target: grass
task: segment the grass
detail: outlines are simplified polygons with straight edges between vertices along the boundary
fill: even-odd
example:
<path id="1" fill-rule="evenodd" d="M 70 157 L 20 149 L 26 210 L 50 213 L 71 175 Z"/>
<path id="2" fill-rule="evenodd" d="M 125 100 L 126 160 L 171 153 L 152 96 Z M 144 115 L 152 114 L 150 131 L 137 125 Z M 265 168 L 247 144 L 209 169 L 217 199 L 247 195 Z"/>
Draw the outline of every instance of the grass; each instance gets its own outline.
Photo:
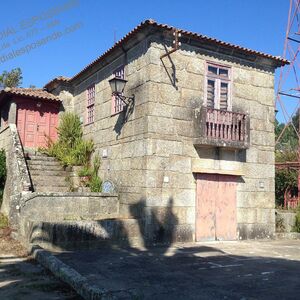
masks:
<path id="1" fill-rule="evenodd" d="M 7 216 L 4 215 L 0 213 L 0 229 L 2 229 L 8 227 L 8 220 Z"/>

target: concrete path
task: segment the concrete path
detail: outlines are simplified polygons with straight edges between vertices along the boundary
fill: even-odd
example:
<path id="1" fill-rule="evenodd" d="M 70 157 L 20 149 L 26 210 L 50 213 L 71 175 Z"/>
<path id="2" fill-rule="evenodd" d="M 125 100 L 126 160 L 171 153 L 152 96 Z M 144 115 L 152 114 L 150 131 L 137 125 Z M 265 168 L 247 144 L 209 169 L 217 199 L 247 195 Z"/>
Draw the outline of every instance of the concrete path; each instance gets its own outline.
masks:
<path id="1" fill-rule="evenodd" d="M 183 246 L 179 245 L 168 248 L 152 248 L 141 250 L 130 248 L 123 249 L 113 248 L 97 250 L 81 251 L 60 253 L 55 256 L 85 277 L 91 286 L 105 290 L 105 294 L 109 299 L 112 295 L 117 299 L 299 299 L 300 291 L 300 241 L 285 240 L 287 241 L 257 241 L 196 243 Z"/>

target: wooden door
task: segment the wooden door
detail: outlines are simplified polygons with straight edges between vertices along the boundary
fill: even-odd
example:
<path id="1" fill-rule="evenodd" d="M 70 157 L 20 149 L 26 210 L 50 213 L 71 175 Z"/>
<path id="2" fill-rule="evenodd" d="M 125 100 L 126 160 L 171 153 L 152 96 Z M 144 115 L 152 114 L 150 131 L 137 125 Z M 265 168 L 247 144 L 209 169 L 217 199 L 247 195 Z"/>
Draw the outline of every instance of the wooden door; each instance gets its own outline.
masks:
<path id="1" fill-rule="evenodd" d="M 196 241 L 211 240 L 236 240 L 236 177 L 234 176 L 213 174 L 198 174 L 197 179 L 196 219 Z"/>
<path id="2" fill-rule="evenodd" d="M 36 130 L 37 118 L 36 109 L 34 105 L 29 103 L 20 103 L 18 105 L 17 126 L 20 137 L 22 142 L 24 146 L 31 148 L 35 148 L 36 142 Z"/>
<path id="3" fill-rule="evenodd" d="M 21 141 L 24 147 L 32 148 L 45 147 L 46 145 L 46 136 L 49 136 L 54 142 L 57 138 L 58 114 L 58 107 L 54 106 L 46 105 L 44 102 L 41 107 L 37 107 L 36 103 L 26 102 L 21 101 L 17 104 L 18 106 L 17 121 L 17 126 Z"/>
<path id="4" fill-rule="evenodd" d="M 46 139 L 46 135 L 49 136 L 50 120 L 50 113 L 44 110 L 44 109 L 40 109 L 42 110 L 37 111 L 36 133 L 36 144 L 35 146 L 36 148 L 45 146 L 46 142 L 45 137 Z"/>

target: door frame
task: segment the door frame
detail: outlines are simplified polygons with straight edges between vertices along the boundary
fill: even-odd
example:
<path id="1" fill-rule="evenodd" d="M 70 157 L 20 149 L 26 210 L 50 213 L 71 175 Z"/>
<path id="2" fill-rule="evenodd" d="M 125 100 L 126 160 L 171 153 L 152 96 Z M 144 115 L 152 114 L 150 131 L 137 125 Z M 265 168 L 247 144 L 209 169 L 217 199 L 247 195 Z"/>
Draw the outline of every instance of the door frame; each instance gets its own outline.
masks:
<path id="1" fill-rule="evenodd" d="M 238 229 L 237 222 L 237 187 L 238 179 L 240 176 L 241 175 L 231 174 L 215 173 L 201 172 L 197 172 L 196 174 L 195 172 L 196 182 L 196 186 L 195 209 L 195 242 L 197 242 L 197 217 L 198 197 L 198 180 L 200 180 L 200 175 L 210 175 L 217 176 L 217 178 L 220 176 L 224 176 L 234 178 L 234 182 L 236 183 L 235 192 L 235 220 L 236 234 L 235 239 L 227 240 L 230 241 L 236 240 L 238 239 L 237 230 Z M 201 240 L 204 241 L 216 241 L 219 239 L 216 239 L 216 233 L 215 235 L 215 239 L 211 240 L 207 239 L 208 240 Z M 215 222 L 215 228 L 216 226 L 216 220 Z"/>
<path id="2" fill-rule="evenodd" d="M 16 118 L 15 122 L 19 133 L 18 122 L 20 105 L 24 105 L 25 109 L 25 114 L 23 127 L 23 131 L 22 135 L 24 140 L 20 137 L 22 144 L 24 143 L 23 147 L 28 147 L 25 145 L 26 127 L 26 115 L 27 111 L 26 109 L 26 105 L 30 106 L 34 106 L 35 110 L 34 108 L 35 113 L 41 115 L 41 112 L 45 113 L 49 110 L 48 126 L 49 130 L 48 134 L 49 134 L 50 137 L 51 120 L 52 115 L 56 114 L 57 116 L 57 124 L 58 126 L 59 118 L 59 112 L 60 102 L 54 101 L 46 101 L 41 99 L 23 98 L 18 97 L 12 100 L 14 100 L 16 104 Z M 34 149 L 37 148 L 37 139 L 38 137 L 36 133 L 34 145 Z M 38 122 L 36 119 L 35 123 L 36 122 L 35 126 L 38 126 Z M 40 102 L 42 106 L 38 106 L 38 102 Z"/>

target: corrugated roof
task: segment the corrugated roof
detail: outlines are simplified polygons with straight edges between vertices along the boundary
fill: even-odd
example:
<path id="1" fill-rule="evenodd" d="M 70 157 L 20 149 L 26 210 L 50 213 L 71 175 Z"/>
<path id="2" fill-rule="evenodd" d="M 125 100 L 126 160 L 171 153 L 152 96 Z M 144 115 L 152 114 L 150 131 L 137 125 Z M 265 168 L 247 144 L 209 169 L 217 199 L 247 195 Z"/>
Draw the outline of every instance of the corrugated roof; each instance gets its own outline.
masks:
<path id="1" fill-rule="evenodd" d="M 6 94 L 7 95 L 12 95 L 21 96 L 39 99 L 43 100 L 60 101 L 59 97 L 56 96 L 50 93 L 43 89 L 29 88 L 6 88 L 0 92 L 0 96 L 2 93 L 2 95 Z"/>

